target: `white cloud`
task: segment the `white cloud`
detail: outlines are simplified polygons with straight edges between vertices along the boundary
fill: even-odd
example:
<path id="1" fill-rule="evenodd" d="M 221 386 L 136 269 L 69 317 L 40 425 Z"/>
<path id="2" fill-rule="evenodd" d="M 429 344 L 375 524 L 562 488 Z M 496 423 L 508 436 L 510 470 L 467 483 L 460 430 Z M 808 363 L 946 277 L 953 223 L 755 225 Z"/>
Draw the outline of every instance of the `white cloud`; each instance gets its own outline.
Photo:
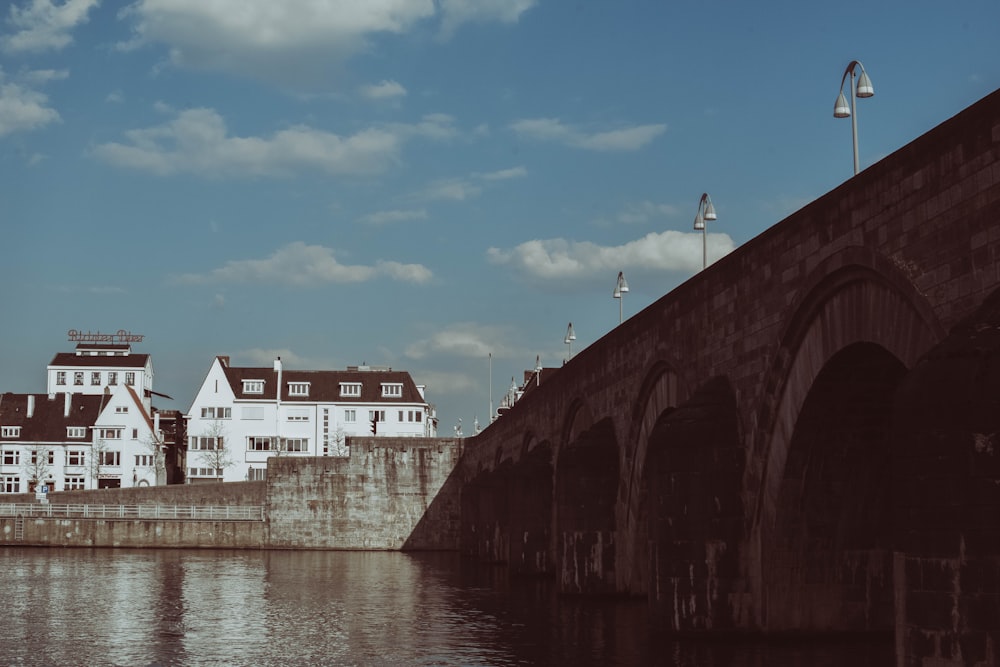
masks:
<path id="1" fill-rule="evenodd" d="M 478 174 L 478 177 L 486 181 L 493 181 L 506 180 L 525 177 L 528 173 L 526 168 L 522 166 L 515 167 L 486 173 Z"/>
<path id="2" fill-rule="evenodd" d="M 67 0 L 61 4 L 56 4 L 49 0 L 32 0 L 19 6 L 11 4 L 7 21 L 14 29 L 13 34 L 0 36 L 0 48 L 7 53 L 24 52 L 36 52 L 61 49 L 72 42 L 71 31 L 78 25 L 88 20 L 88 12 L 99 4 L 99 0 Z"/>
<path id="3" fill-rule="evenodd" d="M 439 0 L 442 16 L 441 34 L 445 37 L 449 37 L 461 24 L 470 23 L 499 22 L 509 24 L 517 22 L 522 14 L 536 4 L 535 0 Z"/>
<path id="4" fill-rule="evenodd" d="M 416 209 L 412 210 L 386 210 L 373 212 L 359 218 L 358 221 L 366 224 L 379 225 L 416 220 L 422 220 L 427 218 L 427 212 L 423 209 Z"/>
<path id="5" fill-rule="evenodd" d="M 507 250 L 490 248 L 486 254 L 491 262 L 512 267 L 519 274 L 530 279 L 549 280 L 564 280 L 583 279 L 600 272 L 611 274 L 620 270 L 631 268 L 647 271 L 675 271 L 692 272 L 702 269 L 702 235 L 697 233 L 684 233 L 670 230 L 660 233 L 651 233 L 641 238 L 619 246 L 602 246 L 589 242 L 574 242 L 559 238 L 529 241 Z M 733 240 L 726 234 L 707 234 L 708 256 L 716 260 L 734 249 Z"/>
<path id="6" fill-rule="evenodd" d="M 5 82 L 2 70 L 0 70 L 0 137 L 17 132 L 30 131 L 60 120 L 60 116 L 57 111 L 48 106 L 48 97 L 42 92 L 11 82 Z"/>
<path id="7" fill-rule="evenodd" d="M 457 178 L 436 181 L 426 186 L 420 196 L 425 199 L 430 200 L 439 200 L 462 201 L 474 198 L 480 195 L 482 191 L 481 187 L 472 183 L 465 179 Z"/>
<path id="8" fill-rule="evenodd" d="M 367 129 L 346 137 L 300 125 L 281 130 L 268 137 L 229 137 L 224 119 L 215 110 L 202 108 L 182 111 L 165 124 L 144 129 L 129 130 L 125 134 L 127 142 L 101 144 L 94 148 L 94 154 L 107 162 L 121 166 L 149 171 L 162 175 L 185 172 L 216 176 L 245 176 L 284 175 L 300 170 L 313 169 L 332 174 L 365 174 L 382 172 L 396 161 L 400 146 L 400 138 L 387 130 Z"/>
<path id="9" fill-rule="evenodd" d="M 51 81 L 68 79 L 69 71 L 64 69 L 62 70 L 44 69 L 46 70 L 34 70 L 25 72 L 20 75 L 20 79 L 26 82 L 37 84 L 43 84 Z"/>
<path id="10" fill-rule="evenodd" d="M 360 87 L 360 92 L 363 97 L 372 100 L 380 100 L 393 99 L 404 96 L 408 93 L 405 88 L 397 82 L 392 80 L 384 80 L 377 84 L 371 84 Z"/>
<path id="11" fill-rule="evenodd" d="M 617 222 L 624 224 L 642 224 L 647 222 L 652 219 L 668 217 L 672 217 L 678 213 L 677 207 L 669 204 L 658 204 L 648 201 L 644 201 L 629 204 L 621 211 L 619 211 L 615 218 Z"/>
<path id="12" fill-rule="evenodd" d="M 652 124 L 635 126 L 600 132 L 589 133 L 573 126 L 567 125 L 556 119 L 542 118 L 544 119 L 523 119 L 514 123 L 510 126 L 519 136 L 540 141 L 549 141 L 580 149 L 599 151 L 630 151 L 642 148 L 664 132 L 667 126 L 663 124 Z"/>
<path id="13" fill-rule="evenodd" d="M 268 284 L 304 287 L 333 283 L 353 283 L 367 281 L 384 275 L 399 281 L 425 283 L 433 277 L 430 270 L 420 264 L 404 264 L 392 261 L 379 261 L 374 266 L 341 264 L 335 257 L 333 249 L 297 241 L 278 249 L 269 257 L 262 259 L 230 260 L 223 266 L 212 270 L 205 274 L 185 274 L 175 278 L 176 282 L 187 284 L 231 283 L 254 284 Z"/>
<path id="14" fill-rule="evenodd" d="M 517 358 L 524 355 L 523 351 L 516 350 L 508 343 L 514 336 L 513 332 L 498 326 L 491 326 L 468 322 L 460 322 L 435 331 L 431 336 L 408 345 L 404 354 L 411 359 L 423 359 L 429 357 L 454 357 L 487 359 L 491 352 L 495 358 Z"/>

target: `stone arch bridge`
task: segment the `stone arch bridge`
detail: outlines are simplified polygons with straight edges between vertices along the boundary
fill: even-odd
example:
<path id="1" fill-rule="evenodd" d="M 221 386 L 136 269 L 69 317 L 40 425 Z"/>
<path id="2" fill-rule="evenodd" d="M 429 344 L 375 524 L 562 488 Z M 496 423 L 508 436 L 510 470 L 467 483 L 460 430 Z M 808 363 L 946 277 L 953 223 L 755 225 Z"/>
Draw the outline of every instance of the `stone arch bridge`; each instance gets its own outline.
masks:
<path id="1" fill-rule="evenodd" d="M 554 576 L 564 594 L 645 595 L 664 631 L 895 631 L 898 660 L 938 659 L 934 664 L 997 664 L 1000 648 L 1000 90 L 811 203 L 658 300 L 557 369 L 546 369 L 517 405 L 466 444 L 460 466 L 462 551 L 469 556 L 504 564 L 517 574 Z"/>

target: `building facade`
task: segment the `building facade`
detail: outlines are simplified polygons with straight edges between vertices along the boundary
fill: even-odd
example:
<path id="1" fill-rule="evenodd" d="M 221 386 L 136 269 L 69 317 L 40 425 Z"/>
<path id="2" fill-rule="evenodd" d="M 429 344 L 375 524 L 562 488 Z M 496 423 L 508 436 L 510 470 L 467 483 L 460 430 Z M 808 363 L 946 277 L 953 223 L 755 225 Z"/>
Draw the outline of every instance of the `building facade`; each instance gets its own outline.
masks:
<path id="1" fill-rule="evenodd" d="M 268 457 L 277 456 L 347 456 L 346 437 L 351 436 L 436 437 L 437 425 L 433 407 L 425 399 L 423 386 L 416 385 L 407 372 L 368 366 L 351 367 L 342 371 L 307 371 L 284 369 L 279 357 L 271 367 L 233 367 L 224 355 L 215 358 L 187 415 L 187 478 L 188 482 L 257 480 L 264 479 Z"/>

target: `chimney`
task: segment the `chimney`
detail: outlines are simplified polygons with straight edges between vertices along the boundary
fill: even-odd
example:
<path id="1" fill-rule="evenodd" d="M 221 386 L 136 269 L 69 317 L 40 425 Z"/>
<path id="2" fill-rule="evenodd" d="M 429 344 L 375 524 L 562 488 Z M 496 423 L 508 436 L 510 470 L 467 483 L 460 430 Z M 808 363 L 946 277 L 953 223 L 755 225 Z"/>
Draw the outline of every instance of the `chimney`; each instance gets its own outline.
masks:
<path id="1" fill-rule="evenodd" d="M 230 363 L 230 357 L 227 355 L 220 355 L 216 358 L 218 358 L 223 366 L 228 367 L 229 367 Z"/>
<path id="2" fill-rule="evenodd" d="M 35 396 L 30 394 L 27 397 L 27 418 L 33 417 L 34 410 L 35 406 Z"/>
<path id="3" fill-rule="evenodd" d="M 67 392 L 63 395 L 65 396 L 64 411 L 64 417 L 69 417 L 70 415 L 72 400 L 72 392 Z"/>
<path id="4" fill-rule="evenodd" d="M 280 356 L 277 356 L 274 362 L 274 370 L 277 375 L 276 398 L 276 403 L 280 406 L 282 387 L 282 364 Z"/>

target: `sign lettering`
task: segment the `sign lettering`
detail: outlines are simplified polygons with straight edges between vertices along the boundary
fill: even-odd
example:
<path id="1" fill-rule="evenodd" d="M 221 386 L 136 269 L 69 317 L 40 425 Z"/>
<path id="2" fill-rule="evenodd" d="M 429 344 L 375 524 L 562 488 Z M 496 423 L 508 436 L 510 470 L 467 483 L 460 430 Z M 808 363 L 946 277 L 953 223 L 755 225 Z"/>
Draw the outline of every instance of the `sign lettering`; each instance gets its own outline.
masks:
<path id="1" fill-rule="evenodd" d="M 123 343 L 142 342 L 145 335 L 134 334 L 127 330 L 119 329 L 115 334 L 89 331 L 85 333 L 71 328 L 67 333 L 69 341 L 73 342 L 88 343 Z"/>

